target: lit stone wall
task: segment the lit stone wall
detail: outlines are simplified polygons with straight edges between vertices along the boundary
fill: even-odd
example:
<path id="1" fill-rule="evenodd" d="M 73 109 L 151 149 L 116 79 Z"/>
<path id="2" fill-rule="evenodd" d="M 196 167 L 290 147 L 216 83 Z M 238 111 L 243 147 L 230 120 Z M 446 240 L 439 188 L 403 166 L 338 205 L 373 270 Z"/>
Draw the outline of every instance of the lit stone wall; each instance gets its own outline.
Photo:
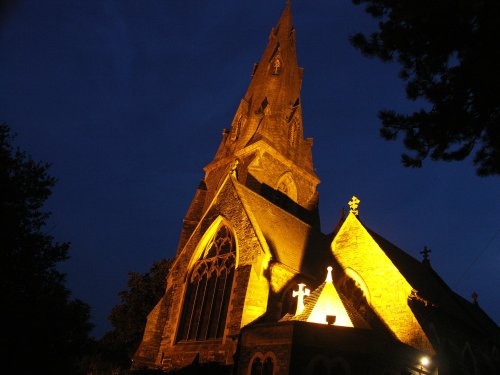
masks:
<path id="1" fill-rule="evenodd" d="M 168 369 L 189 365 L 198 352 L 201 362 L 213 360 L 229 362 L 236 347 L 232 337 L 239 334 L 240 328 L 266 313 L 270 284 L 264 275 L 270 256 L 268 252 L 263 246 L 236 190 L 234 177 L 229 176 L 215 198 L 172 266 L 167 281 L 171 301 L 168 309 L 159 306 L 153 310 L 148 319 L 143 341 L 135 357 L 137 365 L 158 366 Z M 176 343 L 176 332 L 182 309 L 187 277 L 191 265 L 199 258 L 204 247 L 204 243 L 208 241 L 222 221 L 226 222 L 233 230 L 237 246 L 237 261 L 226 325 L 224 339 L 218 343 L 211 341 Z M 156 342 L 150 338 L 157 337 L 160 330 L 161 338 Z"/>
<path id="2" fill-rule="evenodd" d="M 257 267 L 252 267 L 248 281 L 248 288 L 246 289 L 246 293 L 243 311 L 241 320 L 240 327 L 247 325 L 261 316 L 266 312 L 269 292 L 269 285 L 268 281 L 258 269 Z"/>
<path id="3" fill-rule="evenodd" d="M 374 310 L 399 340 L 420 350 L 434 354 L 434 349 L 408 305 L 408 298 L 413 288 L 362 225 L 355 215 L 350 213 L 332 243 L 331 248 L 335 257 L 344 268 L 351 268 L 362 278 L 369 291 L 371 300 L 370 304 Z"/>
<path id="4" fill-rule="evenodd" d="M 282 264 L 280 263 L 274 263 L 271 268 L 271 286 L 274 293 L 280 293 L 289 283 L 292 279 L 296 276 L 297 272 L 294 272 Z"/>
<path id="5" fill-rule="evenodd" d="M 153 309 L 148 315 L 147 320 L 149 323 L 147 328 L 144 333 L 142 342 L 135 355 L 134 358 L 137 362 L 152 362 L 156 357 L 158 353 L 158 349 L 161 339 L 162 331 L 168 315 L 168 310 L 171 305 L 171 289 L 169 289 Z"/>
<path id="6" fill-rule="evenodd" d="M 285 173 L 289 173 L 295 185 L 294 189 L 296 198 L 295 201 L 300 205 L 308 209 L 312 209 L 317 205 L 316 196 L 316 187 L 319 182 L 317 178 L 299 167 L 288 159 L 286 159 L 274 149 L 260 141 L 259 145 L 260 152 L 248 167 L 249 172 L 260 182 L 276 189 L 281 179 Z M 289 195 L 293 200 L 294 196 Z"/>

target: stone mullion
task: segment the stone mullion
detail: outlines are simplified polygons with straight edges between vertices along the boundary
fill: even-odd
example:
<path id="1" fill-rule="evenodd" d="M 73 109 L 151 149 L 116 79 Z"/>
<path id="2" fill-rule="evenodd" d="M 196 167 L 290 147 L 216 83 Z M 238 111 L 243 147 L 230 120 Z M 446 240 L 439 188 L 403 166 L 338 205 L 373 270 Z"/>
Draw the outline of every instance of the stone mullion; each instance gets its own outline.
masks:
<path id="1" fill-rule="evenodd" d="M 191 320 L 192 315 L 194 308 L 194 303 L 196 296 L 197 291 L 199 284 L 199 279 L 196 282 L 196 288 L 192 283 L 188 284 L 181 313 L 180 322 L 180 327 L 178 335 L 178 340 L 186 340 L 188 337 L 189 327 Z M 191 302 L 191 304 L 188 303 Z"/>
<path id="2" fill-rule="evenodd" d="M 194 308 L 196 299 L 197 298 L 200 281 L 201 280 L 196 280 L 196 289 L 194 292 L 194 297 L 192 300 L 188 301 L 184 300 L 184 308 L 188 308 L 190 312 L 188 317 L 186 314 L 183 330 L 182 339 L 187 340 L 189 339 L 189 333 L 194 312 Z M 188 285 L 188 294 L 193 293 L 190 289 L 192 285 Z M 192 302 L 191 306 L 187 306 L 185 302 Z"/>
<path id="3" fill-rule="evenodd" d="M 220 301 L 220 303 L 214 305 L 211 316 L 214 316 L 211 320 L 208 333 L 209 337 L 217 337 L 218 328 L 220 320 L 220 315 L 221 309 L 223 305 L 225 296 L 225 291 L 227 280 L 227 274 L 228 272 L 226 268 L 222 271 L 225 273 L 223 277 L 222 273 L 218 280 L 218 287 L 216 291 L 216 295 Z M 218 293 L 218 288 L 220 287 L 222 280 L 224 276 L 223 284 L 224 283 L 221 289 L 223 293 Z"/>
<path id="4" fill-rule="evenodd" d="M 219 315 L 219 321 L 218 321 L 216 337 L 222 337 L 227 319 L 221 318 L 227 315 L 230 299 L 230 295 L 233 281 L 234 277 L 234 268 L 232 268 L 228 274 L 226 280 L 224 290 L 224 298 L 222 299 L 223 303 L 221 305 L 221 311 Z M 229 279 L 229 283 L 227 282 Z"/>
<path id="5" fill-rule="evenodd" d="M 193 323 L 194 325 L 195 323 L 196 327 L 194 330 L 196 334 L 196 332 L 198 327 L 199 320 L 199 316 L 198 312 L 201 310 L 196 308 L 199 304 L 198 301 L 200 294 L 203 299 L 205 293 L 207 281 L 206 276 L 206 274 L 204 274 L 198 285 L 196 298 L 194 300 L 193 308 L 193 312 L 191 316 L 189 328 L 188 333 L 188 340 L 192 340 L 193 327 Z M 200 288 L 201 283 L 205 284 L 204 285 L 204 286 Z M 200 293 L 200 289 L 204 290 Z M 195 316 L 198 315 L 198 317 Z M 195 335 L 194 338 L 196 337 Z"/>
<path id="6" fill-rule="evenodd" d="M 218 277 L 212 274 L 210 278 L 211 280 L 207 281 L 207 286 L 205 290 L 203 304 L 201 308 L 200 323 L 202 323 L 198 325 L 198 328 L 196 336 L 198 340 L 206 340 L 207 336 L 207 332 L 210 320 L 210 312 L 211 312 L 214 299 L 214 295 L 216 290 L 218 281 Z M 205 313 L 208 306 L 208 316 L 205 316 Z M 214 286 L 210 286 L 213 280 Z"/>

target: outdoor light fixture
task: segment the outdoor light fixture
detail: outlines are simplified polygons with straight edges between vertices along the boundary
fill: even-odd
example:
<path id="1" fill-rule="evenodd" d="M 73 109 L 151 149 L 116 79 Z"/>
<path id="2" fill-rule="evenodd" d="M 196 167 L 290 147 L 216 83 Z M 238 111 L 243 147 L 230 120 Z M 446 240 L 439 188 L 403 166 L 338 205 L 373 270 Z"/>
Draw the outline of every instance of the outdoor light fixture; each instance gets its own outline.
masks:
<path id="1" fill-rule="evenodd" d="M 418 373 L 421 374 L 427 374 L 427 367 L 430 363 L 430 359 L 426 356 L 422 356 L 419 361 L 420 363 L 420 365 L 418 369 Z"/>
<path id="2" fill-rule="evenodd" d="M 430 361 L 428 357 L 424 356 L 420 358 L 420 364 L 425 367 L 427 367 L 430 363 Z"/>
<path id="3" fill-rule="evenodd" d="M 336 320 L 336 316 L 334 315 L 326 315 L 326 320 L 329 326 L 330 325 L 334 325 Z"/>

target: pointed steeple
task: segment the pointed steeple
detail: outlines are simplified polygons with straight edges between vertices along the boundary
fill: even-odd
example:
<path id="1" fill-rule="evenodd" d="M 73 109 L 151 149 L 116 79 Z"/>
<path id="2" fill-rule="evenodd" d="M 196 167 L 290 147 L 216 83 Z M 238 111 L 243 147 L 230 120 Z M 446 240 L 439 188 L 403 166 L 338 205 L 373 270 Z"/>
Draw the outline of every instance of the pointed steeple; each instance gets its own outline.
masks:
<path id="1" fill-rule="evenodd" d="M 255 65 L 251 81 L 232 122 L 231 130 L 225 135 L 216 159 L 233 154 L 245 147 L 262 139 L 286 157 L 295 161 L 303 168 L 312 171 L 311 140 L 305 141 L 303 137 L 302 119 L 300 97 L 303 69 L 298 66 L 297 61 L 295 41 L 295 30 L 292 23 L 291 2 L 287 1 L 285 8 L 277 24 L 271 31 L 268 43 L 259 63 Z"/>
<path id="2" fill-rule="evenodd" d="M 285 8 L 276 26 L 272 28 L 267 45 L 258 64 L 254 66 L 251 82 L 235 114 L 230 129 L 224 131 L 221 143 L 213 161 L 205 167 L 208 197 L 212 196 L 235 159 L 240 159 L 238 180 L 260 194 L 264 185 L 278 191 L 300 206 L 311 212 L 317 212 L 317 198 L 316 187 L 319 181 L 314 171 L 312 160 L 312 139 L 305 140 L 303 136 L 302 115 L 300 97 L 303 69 L 298 66 L 295 41 L 295 30 L 292 23 L 291 2 L 287 1 Z M 297 187 L 302 187 L 304 193 L 298 192 Z"/>

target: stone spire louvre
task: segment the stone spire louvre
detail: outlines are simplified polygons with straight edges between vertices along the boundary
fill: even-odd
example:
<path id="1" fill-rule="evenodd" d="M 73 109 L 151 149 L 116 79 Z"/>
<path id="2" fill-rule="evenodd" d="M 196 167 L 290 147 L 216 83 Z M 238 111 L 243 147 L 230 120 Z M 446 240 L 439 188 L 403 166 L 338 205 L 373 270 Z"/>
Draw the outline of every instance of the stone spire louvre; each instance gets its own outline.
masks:
<path id="1" fill-rule="evenodd" d="M 251 81 L 234 117 L 230 131 L 225 133 L 215 159 L 218 160 L 235 154 L 240 150 L 260 140 L 264 141 L 284 156 L 294 161 L 305 170 L 312 171 L 311 140 L 305 141 L 303 137 L 302 118 L 300 99 L 303 69 L 298 67 L 295 42 L 295 30 L 292 22 L 291 1 L 287 1 L 285 8 L 276 26 L 272 28 L 266 48 L 258 64 L 254 68 Z"/>

